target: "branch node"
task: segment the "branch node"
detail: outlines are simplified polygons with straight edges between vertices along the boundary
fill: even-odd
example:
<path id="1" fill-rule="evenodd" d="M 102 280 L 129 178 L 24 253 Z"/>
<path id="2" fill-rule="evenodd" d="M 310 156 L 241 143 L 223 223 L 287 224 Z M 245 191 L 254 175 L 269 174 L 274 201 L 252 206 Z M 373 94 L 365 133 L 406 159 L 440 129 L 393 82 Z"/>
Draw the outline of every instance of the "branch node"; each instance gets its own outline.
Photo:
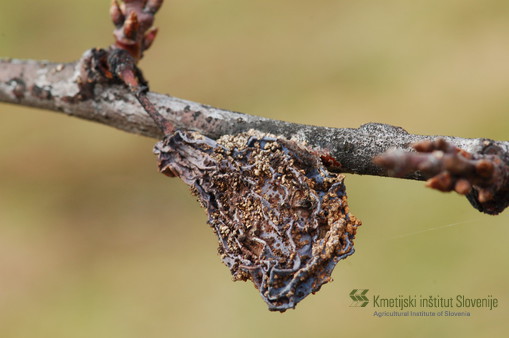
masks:
<path id="1" fill-rule="evenodd" d="M 428 178 L 426 186 L 443 192 L 454 191 L 462 195 L 466 195 L 473 206 L 482 212 L 493 215 L 502 212 L 509 204 L 509 165 L 501 159 L 501 150 L 491 146 L 491 141 L 484 140 L 484 151 L 477 153 L 470 153 L 456 147 L 443 139 L 438 139 L 434 141 L 425 141 L 417 143 L 413 147 L 417 152 L 388 151 L 374 159 L 374 163 L 387 169 L 389 176 L 405 176 L 420 170 Z"/>

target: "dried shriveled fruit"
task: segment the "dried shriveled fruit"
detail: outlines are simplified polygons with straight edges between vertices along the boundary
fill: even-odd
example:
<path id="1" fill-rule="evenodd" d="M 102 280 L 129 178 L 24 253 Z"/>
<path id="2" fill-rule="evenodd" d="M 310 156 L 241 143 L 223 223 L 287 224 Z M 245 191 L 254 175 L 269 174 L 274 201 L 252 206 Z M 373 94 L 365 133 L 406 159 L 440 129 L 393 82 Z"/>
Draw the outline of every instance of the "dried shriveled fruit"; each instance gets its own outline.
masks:
<path id="1" fill-rule="evenodd" d="M 343 175 L 328 172 L 320 160 L 320 156 L 295 142 L 252 131 L 232 136 L 224 136 L 216 141 L 194 132 L 178 131 L 156 144 L 155 151 L 159 158 L 159 169 L 168 176 L 178 176 L 188 184 L 208 213 L 209 223 L 218 237 L 220 254 L 223 261 L 230 269 L 235 280 L 252 281 L 271 310 L 282 311 L 292 308 L 306 296 L 319 290 L 322 285 L 331 280 L 330 275 L 336 264 L 354 252 L 353 243 L 357 227 L 362 223 L 349 213 Z"/>

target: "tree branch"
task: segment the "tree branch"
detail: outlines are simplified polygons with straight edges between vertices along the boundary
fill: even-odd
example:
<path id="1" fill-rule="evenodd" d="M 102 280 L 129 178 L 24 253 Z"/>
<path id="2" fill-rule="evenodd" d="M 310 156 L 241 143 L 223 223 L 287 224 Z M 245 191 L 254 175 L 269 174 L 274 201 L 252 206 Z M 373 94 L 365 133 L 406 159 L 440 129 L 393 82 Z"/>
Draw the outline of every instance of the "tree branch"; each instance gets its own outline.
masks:
<path id="1" fill-rule="evenodd" d="M 64 64 L 40 61 L 0 60 L 0 101 L 56 111 L 108 125 L 126 131 L 160 139 L 155 148 L 161 172 L 169 176 L 177 176 L 187 183 L 209 215 L 209 223 L 218 237 L 221 257 L 237 280 L 252 280 L 271 310 L 280 311 L 295 307 L 297 303 L 329 281 L 331 273 L 337 263 L 354 252 L 353 243 L 360 221 L 350 214 L 342 175 L 331 172 L 341 172 L 381 176 L 396 175 L 418 180 L 428 179 L 428 186 L 443 191 L 454 191 L 466 195 L 473 207 L 490 214 L 498 214 L 509 205 L 509 143 L 485 139 L 466 139 L 457 137 L 413 135 L 399 127 L 377 123 L 369 123 L 356 128 L 329 128 L 291 123 L 224 110 L 156 93 L 147 93 L 148 85 L 136 64 L 153 42 L 157 31 L 152 26 L 155 14 L 162 4 L 162 0 L 113 0 L 110 13 L 115 26 L 115 44 L 108 49 L 90 49 L 77 62 Z"/>
<path id="2" fill-rule="evenodd" d="M 509 163 L 509 142 L 484 139 L 469 139 L 445 136 L 430 136 L 409 134 L 402 128 L 384 124 L 374 123 L 365 124 L 357 128 L 334 128 L 305 125 L 287 122 L 215 108 L 206 105 L 156 93 L 149 93 L 148 96 L 161 114 L 178 128 L 192 130 L 214 139 L 224 135 L 241 133 L 252 129 L 265 133 L 270 133 L 302 142 L 321 153 L 325 163 L 331 170 L 364 175 L 388 176 L 388 171 L 373 163 L 373 158 L 391 149 L 406 151 L 413 151 L 412 144 L 440 137 L 455 146 L 473 154 L 481 154 L 489 147 L 496 146 L 502 150 L 504 162 Z M 80 86 L 84 66 L 83 61 L 90 52 L 88 50 L 80 61 L 73 63 L 54 63 L 42 61 L 7 59 L 0 60 L 0 101 L 15 104 L 50 110 L 101 123 L 129 132 L 159 139 L 164 135 L 125 86 L 96 83 L 91 97 L 85 97 Z M 405 176 L 410 179 L 425 180 L 424 176 L 418 171 Z"/>

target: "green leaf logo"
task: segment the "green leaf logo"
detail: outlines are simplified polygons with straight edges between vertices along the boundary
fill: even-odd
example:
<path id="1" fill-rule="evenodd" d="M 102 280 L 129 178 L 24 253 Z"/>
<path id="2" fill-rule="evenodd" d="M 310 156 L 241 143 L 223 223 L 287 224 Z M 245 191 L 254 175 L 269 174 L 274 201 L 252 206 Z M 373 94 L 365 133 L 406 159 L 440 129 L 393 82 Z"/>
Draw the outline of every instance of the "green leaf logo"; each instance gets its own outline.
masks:
<path id="1" fill-rule="evenodd" d="M 350 306 L 351 307 L 364 307 L 369 303 L 369 299 L 366 297 L 366 293 L 370 290 L 368 289 L 353 289 L 350 293 L 349 295 L 353 302 Z"/>

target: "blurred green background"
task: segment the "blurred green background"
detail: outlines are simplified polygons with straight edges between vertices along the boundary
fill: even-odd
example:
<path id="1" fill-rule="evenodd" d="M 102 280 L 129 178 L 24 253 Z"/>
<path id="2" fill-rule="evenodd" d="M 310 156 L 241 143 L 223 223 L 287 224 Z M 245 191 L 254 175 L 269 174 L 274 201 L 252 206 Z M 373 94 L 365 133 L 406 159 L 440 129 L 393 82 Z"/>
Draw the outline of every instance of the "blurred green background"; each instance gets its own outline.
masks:
<path id="1" fill-rule="evenodd" d="M 364 336 L 421 337 L 453 335 L 467 337 L 507 336 L 509 309 L 509 213 L 488 217 L 471 208 L 465 198 L 424 189 L 422 182 L 347 175 L 351 211 L 365 223 L 358 231 L 355 254 L 335 267 L 333 282 L 286 314 L 270 313 L 251 283 L 234 283 L 216 253 L 216 239 L 206 224 L 206 216 L 182 182 L 159 175 L 151 148 L 156 141 L 54 113 L 0 103 L 0 337 L 312 337 Z M 401 126 L 413 133 L 508 140 L 509 112 L 509 2 L 505 0 L 359 1 L 167 0 L 155 22 L 161 32 L 141 64 L 152 90 L 219 107 L 296 122 L 337 127 L 356 127 L 367 122 L 383 122 Z M 0 1 L 0 56 L 72 62 L 88 48 L 108 46 L 113 40 L 107 0 Z M 394 296 L 407 294 L 482 297 L 498 297 L 500 306 L 492 311 L 473 309 L 469 318 L 374 318 L 372 307 L 352 308 L 348 293 L 355 288 L 368 288 L 371 294 Z"/>

